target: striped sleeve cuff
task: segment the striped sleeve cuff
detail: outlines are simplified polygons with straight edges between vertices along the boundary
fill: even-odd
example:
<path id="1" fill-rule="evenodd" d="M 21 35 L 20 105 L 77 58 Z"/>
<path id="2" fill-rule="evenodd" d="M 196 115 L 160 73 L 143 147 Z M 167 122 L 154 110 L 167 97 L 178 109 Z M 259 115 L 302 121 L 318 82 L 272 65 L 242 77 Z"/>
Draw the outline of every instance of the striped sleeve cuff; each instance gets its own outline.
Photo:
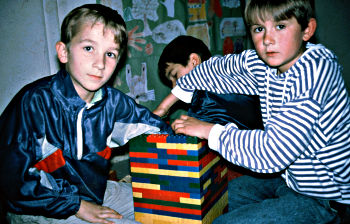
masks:
<path id="1" fill-rule="evenodd" d="M 208 146 L 213 150 L 218 151 L 219 142 L 219 138 L 221 134 L 225 127 L 221 125 L 217 124 L 215 124 L 210 131 L 208 139 Z"/>
<path id="2" fill-rule="evenodd" d="M 186 103 L 191 103 L 192 98 L 193 94 L 193 92 L 187 91 L 185 91 L 178 86 L 176 85 L 171 91 L 173 95 L 175 95 L 177 98 Z"/>

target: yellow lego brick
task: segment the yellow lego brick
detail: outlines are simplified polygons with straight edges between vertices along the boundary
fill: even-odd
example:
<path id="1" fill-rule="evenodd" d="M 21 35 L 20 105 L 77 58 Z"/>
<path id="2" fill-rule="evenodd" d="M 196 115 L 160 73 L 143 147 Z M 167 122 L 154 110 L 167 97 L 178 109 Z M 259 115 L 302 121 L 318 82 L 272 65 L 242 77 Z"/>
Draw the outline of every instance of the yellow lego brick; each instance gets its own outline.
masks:
<path id="1" fill-rule="evenodd" d="M 211 161 L 211 162 L 207 164 L 207 166 L 203 168 L 200 172 L 200 176 L 201 176 L 209 170 L 207 169 L 209 169 L 217 163 L 220 159 L 220 158 L 218 155 L 216 158 Z"/>
<path id="2" fill-rule="evenodd" d="M 228 172 L 227 167 L 221 172 L 221 178 Z"/>
<path id="3" fill-rule="evenodd" d="M 204 183 L 203 188 L 203 190 L 207 189 L 208 185 L 209 187 L 211 183 L 211 179 L 209 179 Z"/>
<path id="4" fill-rule="evenodd" d="M 142 198 L 143 197 L 141 192 L 133 192 L 133 197 L 140 198 Z"/>
<path id="5" fill-rule="evenodd" d="M 132 182 L 132 187 L 138 188 L 149 189 L 156 190 L 160 190 L 160 185 L 158 184 L 152 184 L 144 183 Z"/>
<path id="6" fill-rule="evenodd" d="M 180 198 L 180 203 L 189 204 L 197 205 L 201 205 L 204 201 L 204 197 L 203 197 L 200 199 L 196 199 L 188 198 L 180 197 L 179 200 Z"/>
<path id="7" fill-rule="evenodd" d="M 176 145 L 176 149 L 185 150 L 194 150 L 192 151 L 199 150 L 201 147 L 202 149 L 203 144 L 202 141 L 201 143 L 195 144 L 178 144 Z"/>
<path id="8" fill-rule="evenodd" d="M 202 221 L 198 220 L 189 219 L 173 217 L 161 215 L 136 212 L 135 213 L 135 220 L 140 222 L 143 224 L 202 224 Z"/>
<path id="9" fill-rule="evenodd" d="M 156 143 L 156 147 L 162 149 L 175 149 L 176 147 L 176 143 Z"/>
<path id="10" fill-rule="evenodd" d="M 160 149 L 171 149 L 188 150 L 192 150 L 194 151 L 199 149 L 202 148 L 203 144 L 202 142 L 197 144 L 181 143 L 156 143 L 156 147 Z"/>

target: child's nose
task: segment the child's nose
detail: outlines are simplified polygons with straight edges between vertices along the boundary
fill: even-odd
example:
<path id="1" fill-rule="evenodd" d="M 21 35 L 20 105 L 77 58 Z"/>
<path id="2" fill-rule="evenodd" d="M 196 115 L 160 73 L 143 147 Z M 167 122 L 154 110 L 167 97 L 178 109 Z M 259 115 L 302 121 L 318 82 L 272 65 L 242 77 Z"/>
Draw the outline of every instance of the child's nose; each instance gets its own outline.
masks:
<path id="1" fill-rule="evenodd" d="M 263 41 L 264 45 L 268 45 L 273 44 L 274 41 L 273 37 L 273 33 L 270 31 L 266 30 L 266 32 L 265 32 Z"/>
<path id="2" fill-rule="evenodd" d="M 101 70 L 102 69 L 104 69 L 105 65 L 105 57 L 100 55 L 97 55 L 95 58 L 93 66 Z"/>

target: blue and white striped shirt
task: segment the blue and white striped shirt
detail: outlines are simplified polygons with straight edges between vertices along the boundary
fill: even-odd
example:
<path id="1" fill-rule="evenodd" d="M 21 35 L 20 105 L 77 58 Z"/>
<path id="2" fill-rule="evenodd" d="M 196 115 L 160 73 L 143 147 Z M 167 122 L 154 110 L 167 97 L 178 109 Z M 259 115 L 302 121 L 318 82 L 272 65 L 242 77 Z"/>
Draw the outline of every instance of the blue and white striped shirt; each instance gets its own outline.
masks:
<path id="1" fill-rule="evenodd" d="M 175 96 L 186 102 L 190 101 L 192 90 L 199 89 L 219 93 L 234 93 L 259 95 L 264 126 L 265 130 L 240 130 L 233 124 L 228 124 L 224 127 L 215 125 L 209 136 L 209 145 L 216 150 L 225 158 L 235 164 L 259 173 L 271 173 L 283 171 L 283 176 L 288 186 L 300 193 L 314 197 L 338 201 L 342 203 L 350 204 L 350 100 L 342 76 L 342 67 L 338 64 L 336 56 L 330 51 L 321 45 L 308 44 L 308 49 L 291 68 L 279 75 L 276 69 L 268 67 L 258 56 L 255 50 L 247 50 L 240 54 L 233 54 L 222 57 L 214 57 L 198 66 L 187 75 L 179 79 L 176 86 L 172 91 Z M 221 131 L 215 133 L 214 129 Z"/>

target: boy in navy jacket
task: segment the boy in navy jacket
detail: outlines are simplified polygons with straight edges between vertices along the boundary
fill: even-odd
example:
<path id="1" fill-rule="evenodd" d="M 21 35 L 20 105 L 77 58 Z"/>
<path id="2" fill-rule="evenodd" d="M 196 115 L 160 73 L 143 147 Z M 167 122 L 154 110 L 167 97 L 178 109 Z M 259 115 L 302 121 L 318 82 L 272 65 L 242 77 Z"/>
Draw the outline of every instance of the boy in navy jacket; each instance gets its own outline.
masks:
<path id="1" fill-rule="evenodd" d="M 79 7 L 71 11 L 63 21 L 61 29 L 61 40 L 56 45 L 59 61 L 66 66 L 56 74 L 39 80 L 24 87 L 11 102 L 0 117 L 0 128 L 2 132 L 0 139 L 0 196 L 7 201 L 8 217 L 11 222 L 68 223 L 112 223 L 111 218 L 114 222 L 133 223 L 133 207 L 131 185 L 107 182 L 111 149 L 125 144 L 130 139 L 143 133 L 168 132 L 172 130 L 160 119 L 146 108 L 136 104 L 133 100 L 121 92 L 106 85 L 126 48 L 127 38 L 125 23 L 120 15 L 114 10 L 100 4 L 92 4 Z M 106 186 L 109 193 L 105 195 Z"/>

